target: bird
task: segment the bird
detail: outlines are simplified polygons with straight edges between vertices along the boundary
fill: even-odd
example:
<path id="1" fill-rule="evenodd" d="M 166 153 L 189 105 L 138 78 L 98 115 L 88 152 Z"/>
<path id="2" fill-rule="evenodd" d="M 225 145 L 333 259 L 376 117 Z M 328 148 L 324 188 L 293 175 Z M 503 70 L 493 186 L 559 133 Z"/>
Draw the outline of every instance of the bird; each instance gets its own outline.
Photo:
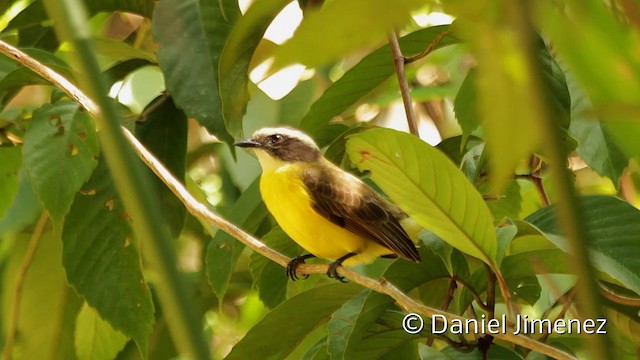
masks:
<path id="1" fill-rule="evenodd" d="M 233 145 L 254 151 L 261 167 L 260 190 L 265 205 L 285 233 L 309 253 L 295 257 L 287 264 L 286 274 L 293 281 L 298 280 L 297 269 L 306 259 L 317 257 L 332 260 L 328 268 L 327 275 L 340 281 L 345 281 L 338 273 L 338 267 L 370 263 L 378 257 L 393 258 L 400 257 L 419 263 L 421 258 L 413 242 L 401 224 L 408 216 L 398 207 L 388 201 L 357 177 L 332 163 L 323 156 L 320 149 L 310 136 L 291 126 L 280 127 L 266 127 L 258 130 L 249 138 L 237 142 Z"/>

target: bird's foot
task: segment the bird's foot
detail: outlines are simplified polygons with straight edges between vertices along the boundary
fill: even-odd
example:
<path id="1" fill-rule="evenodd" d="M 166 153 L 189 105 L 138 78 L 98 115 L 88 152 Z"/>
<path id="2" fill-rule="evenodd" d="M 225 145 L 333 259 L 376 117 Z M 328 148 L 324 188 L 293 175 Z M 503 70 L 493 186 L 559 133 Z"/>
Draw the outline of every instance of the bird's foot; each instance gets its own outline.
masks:
<path id="1" fill-rule="evenodd" d="M 306 254 L 304 255 L 300 255 L 295 257 L 291 259 L 287 265 L 286 269 L 286 273 L 289 278 L 293 281 L 299 280 L 297 273 L 297 269 L 300 265 L 304 264 L 306 259 L 312 258 L 316 257 L 311 254 Z M 310 276 L 307 274 L 303 275 L 303 279 L 306 279 Z"/>
<path id="2" fill-rule="evenodd" d="M 344 261 L 358 254 L 355 253 L 350 253 L 338 259 L 330 264 L 327 273 L 328 278 L 333 278 L 341 282 L 345 283 L 348 281 L 345 281 L 343 276 L 339 275 L 337 271 L 339 266 L 340 267 L 341 267 Z"/>

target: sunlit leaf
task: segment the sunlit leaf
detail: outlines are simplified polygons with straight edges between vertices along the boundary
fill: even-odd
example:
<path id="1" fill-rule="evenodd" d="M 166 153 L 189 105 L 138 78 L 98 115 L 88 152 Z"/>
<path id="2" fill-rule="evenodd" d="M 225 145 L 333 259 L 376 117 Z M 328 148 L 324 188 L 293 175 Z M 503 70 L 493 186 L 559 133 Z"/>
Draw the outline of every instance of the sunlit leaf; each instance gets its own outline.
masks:
<path id="1" fill-rule="evenodd" d="M 480 195 L 464 176 L 445 155 L 412 135 L 388 129 L 372 129 L 351 137 L 347 144 L 347 151 L 353 163 L 362 171 L 370 171 L 372 180 L 398 205 L 422 226 L 428 229 L 456 248 L 463 252 L 478 258 L 491 265 L 495 264 L 496 256 L 496 240 L 491 213 Z"/>
<path id="2" fill-rule="evenodd" d="M 82 307 L 77 317 L 75 331 L 75 347 L 77 356 L 81 360 L 106 360 L 113 359 L 125 345 L 128 340 L 126 336 L 111 327 L 109 323 L 100 318 L 98 314 L 85 303 Z"/>
<path id="3" fill-rule="evenodd" d="M 640 295 L 640 263 L 638 259 L 640 255 L 638 244 L 640 240 L 640 211 L 628 203 L 614 197 L 606 196 L 587 196 L 579 198 L 580 209 L 582 214 L 582 224 L 591 243 L 584 244 L 588 247 L 593 266 L 620 282 Z M 556 210 L 555 206 L 543 208 L 525 219 L 538 228 L 557 246 L 565 252 L 570 252 L 569 245 L 561 233 L 556 223 Z"/>
<path id="4" fill-rule="evenodd" d="M 104 160 L 100 160 L 98 166 L 87 183 L 76 196 L 65 222 L 62 234 L 63 248 L 63 264 L 70 284 L 103 319 L 107 321 L 116 329 L 135 340 L 142 353 L 146 353 L 148 336 L 151 332 L 154 321 L 154 309 L 150 293 L 142 274 L 140 257 L 137 242 L 133 236 L 129 217 L 118 195 Z"/>
<path id="5" fill-rule="evenodd" d="M 48 104 L 34 112 L 32 123 L 25 137 L 24 154 L 24 165 L 35 191 L 55 223 L 59 224 L 71 207 L 77 192 L 90 176 L 97 164 L 97 156 L 99 148 L 93 121 L 86 112 L 78 111 L 79 107 L 75 102 L 67 101 L 61 101 L 54 105 Z"/>
<path id="6" fill-rule="evenodd" d="M 3 162 L 2 168 L 0 170 L 0 217 L 1 219 L 11 205 L 18 190 L 19 180 L 18 174 L 22 164 L 22 155 L 19 147 L 0 147 L 0 157 Z"/>
<path id="7" fill-rule="evenodd" d="M 30 359 L 74 359 L 73 337 L 75 317 L 81 305 L 81 301 L 71 288 L 67 285 L 64 272 L 61 266 L 61 242 L 51 233 L 42 233 L 33 259 L 29 264 L 25 278 L 19 276 L 20 267 L 23 262 L 30 239 L 25 235 L 18 236 L 7 263 L 3 265 L 2 288 L 2 312 L 3 340 L 5 340 L 10 320 L 14 315 L 18 316 L 16 340 L 13 350 L 13 358 Z M 14 313 L 17 280 L 23 280 L 19 315 Z"/>
<path id="8" fill-rule="evenodd" d="M 236 344 L 231 352 L 226 358 L 227 360 L 253 358 L 258 352 L 262 358 L 283 358 L 293 351 L 305 337 L 321 324 L 329 320 L 331 314 L 339 308 L 348 300 L 361 291 L 362 287 L 352 284 L 333 284 L 317 287 L 288 299 L 265 316 L 263 320 L 253 327 L 240 342 Z M 278 334 L 278 341 L 273 341 L 273 334 Z"/>

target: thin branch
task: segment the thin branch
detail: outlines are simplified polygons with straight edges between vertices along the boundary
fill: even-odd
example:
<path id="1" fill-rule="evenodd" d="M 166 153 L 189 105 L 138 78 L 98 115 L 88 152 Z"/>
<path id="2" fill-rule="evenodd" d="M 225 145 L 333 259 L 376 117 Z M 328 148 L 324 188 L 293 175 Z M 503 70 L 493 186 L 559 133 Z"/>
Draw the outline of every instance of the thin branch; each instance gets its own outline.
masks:
<path id="1" fill-rule="evenodd" d="M 454 294 L 457 287 L 457 283 L 456 282 L 455 277 L 451 277 L 449 281 L 449 284 L 446 296 L 442 306 L 441 305 L 441 310 L 446 311 L 447 311 L 450 304 L 454 297 Z M 427 340 L 426 346 L 432 346 L 434 340 L 435 340 L 434 336 L 430 336 Z"/>
<path id="2" fill-rule="evenodd" d="M 455 280 L 466 288 L 472 295 L 472 296 L 480 308 L 485 311 L 489 311 L 489 309 L 473 286 L 464 280 L 456 277 Z"/>
<path id="3" fill-rule="evenodd" d="M 397 36 L 394 31 L 389 34 L 389 42 L 393 58 L 394 67 L 398 81 L 401 94 L 409 128 L 411 135 L 419 136 L 418 128 L 411 97 L 409 85 L 405 73 L 405 59 L 402 55 Z"/>
<path id="4" fill-rule="evenodd" d="M 40 241 L 48 220 L 48 216 L 46 212 L 43 212 L 37 222 L 31 237 L 28 248 L 18 270 L 16 277 L 16 283 L 13 307 L 11 311 L 11 318 L 4 350 L 2 356 L 2 360 L 10 360 L 12 357 L 13 348 L 15 344 L 15 340 L 17 336 L 20 311 L 24 284 L 25 282 L 27 273 L 32 263 Z"/>
<path id="5" fill-rule="evenodd" d="M 404 63 L 409 64 L 425 57 L 429 55 L 435 48 L 445 37 L 451 33 L 451 29 L 447 29 L 435 37 L 434 39 L 428 46 L 425 50 L 420 53 L 416 55 L 411 57 L 405 58 Z"/>
<path id="6" fill-rule="evenodd" d="M 136 152 L 150 169 L 164 182 L 181 201 L 192 215 L 217 227 L 264 256 L 284 267 L 289 263 L 289 258 L 272 249 L 225 219 L 212 212 L 205 206 L 197 201 L 175 177 L 123 126 L 122 130 Z M 465 318 L 457 315 L 423 305 L 408 296 L 383 278 L 378 280 L 367 277 L 347 268 L 339 267 L 337 272 L 342 276 L 348 277 L 352 281 L 382 294 L 388 295 L 396 301 L 400 307 L 406 311 L 420 314 L 424 316 L 431 317 L 436 314 L 444 316 L 449 322 L 454 319 L 465 322 Z M 19 56 L 9 55 L 23 65 L 31 69 L 68 94 L 94 116 L 98 110 L 94 103 L 72 84 L 62 77 L 27 55 L 0 40 L 0 52 L 7 54 L 15 54 Z M 575 357 L 563 351 L 528 337 L 507 332 L 506 334 L 495 334 L 495 337 L 549 356 L 558 359 L 576 359 Z M 326 274 L 329 265 L 323 264 L 304 264 L 297 269 L 300 274 Z"/>

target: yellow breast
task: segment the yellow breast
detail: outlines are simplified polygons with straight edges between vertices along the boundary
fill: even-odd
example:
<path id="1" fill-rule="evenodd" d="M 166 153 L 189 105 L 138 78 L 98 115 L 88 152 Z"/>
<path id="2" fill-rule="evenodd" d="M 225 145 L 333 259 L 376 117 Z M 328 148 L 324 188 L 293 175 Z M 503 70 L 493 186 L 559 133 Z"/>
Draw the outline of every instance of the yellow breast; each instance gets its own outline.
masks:
<path id="1" fill-rule="evenodd" d="M 281 227 L 290 237 L 311 254 L 324 258 L 335 260 L 349 253 L 355 253 L 362 254 L 346 260 L 345 265 L 350 266 L 360 263 L 367 263 L 382 255 L 391 253 L 390 251 L 371 240 L 363 238 L 331 222 L 313 210 L 311 198 L 301 178 L 301 166 L 298 162 L 291 164 L 286 164 L 270 169 L 264 169 L 260 182 L 261 194 L 268 209 Z"/>

